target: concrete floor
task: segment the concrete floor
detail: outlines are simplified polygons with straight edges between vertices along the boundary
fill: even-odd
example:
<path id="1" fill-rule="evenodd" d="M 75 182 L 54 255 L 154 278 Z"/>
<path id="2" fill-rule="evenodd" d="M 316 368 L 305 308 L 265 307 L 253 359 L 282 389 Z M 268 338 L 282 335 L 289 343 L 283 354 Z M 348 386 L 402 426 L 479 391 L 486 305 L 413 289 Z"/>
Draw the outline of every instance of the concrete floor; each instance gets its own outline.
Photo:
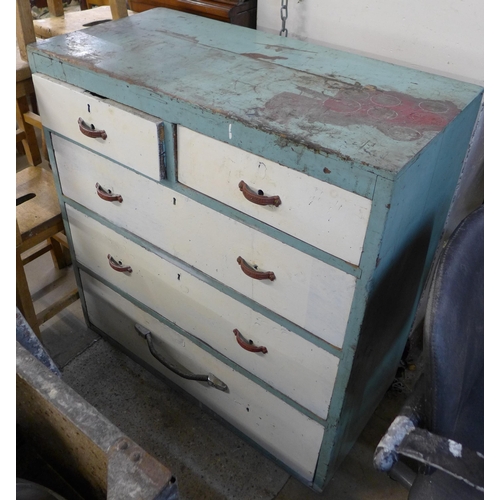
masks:
<path id="1" fill-rule="evenodd" d="M 64 381 L 74 389 L 133 440 L 173 471 L 177 479 L 182 500 L 327 500 L 402 500 L 407 498 L 407 491 L 398 483 L 373 469 L 372 458 L 375 447 L 397 413 L 406 396 L 405 391 L 396 385 L 389 391 L 335 476 L 322 494 L 310 490 L 193 403 L 177 393 L 163 381 L 154 376 L 86 327 L 80 302 L 77 301 L 41 327 L 42 340 L 51 357 L 62 371 Z M 76 285 L 72 267 L 61 271 L 54 268 L 50 255 L 46 254 L 26 266 L 29 283 L 37 312 Z M 18 157 L 18 168 L 22 168 L 23 159 Z"/>

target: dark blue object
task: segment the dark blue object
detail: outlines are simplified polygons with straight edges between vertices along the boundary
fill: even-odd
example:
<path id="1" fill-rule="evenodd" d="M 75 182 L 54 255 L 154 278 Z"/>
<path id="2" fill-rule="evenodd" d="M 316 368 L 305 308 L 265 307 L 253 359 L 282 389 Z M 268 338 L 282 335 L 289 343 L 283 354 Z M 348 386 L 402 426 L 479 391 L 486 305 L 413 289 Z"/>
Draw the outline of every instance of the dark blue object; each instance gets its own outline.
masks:
<path id="1" fill-rule="evenodd" d="M 61 373 L 29 325 L 20 311 L 16 307 L 16 340 L 27 350 L 53 372 L 60 377 Z"/>
<path id="2" fill-rule="evenodd" d="M 484 498 L 484 247 L 484 205 L 463 220 L 453 233 L 439 258 L 430 291 L 424 325 L 424 372 L 413 393 L 377 447 L 374 458 L 374 465 L 379 471 L 390 472 L 402 456 L 412 458 L 425 465 L 412 481 L 404 481 L 410 490 L 409 499 L 442 500 L 456 499 L 469 500 Z"/>

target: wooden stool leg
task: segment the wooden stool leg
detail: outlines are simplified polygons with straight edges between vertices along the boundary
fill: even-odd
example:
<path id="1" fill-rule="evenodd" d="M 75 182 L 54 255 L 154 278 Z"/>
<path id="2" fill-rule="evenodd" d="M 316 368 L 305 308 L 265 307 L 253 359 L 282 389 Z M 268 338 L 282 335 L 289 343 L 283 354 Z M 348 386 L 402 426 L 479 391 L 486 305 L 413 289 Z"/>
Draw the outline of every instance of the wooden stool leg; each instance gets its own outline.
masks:
<path id="1" fill-rule="evenodd" d="M 31 295 L 26 277 L 23 263 L 18 250 L 16 253 L 16 305 L 38 338 L 40 338 L 40 331 L 35 312 Z"/>
<path id="2" fill-rule="evenodd" d="M 25 135 L 22 141 L 27 158 L 30 165 L 35 166 L 42 162 L 40 151 L 34 127 L 26 122 L 24 114 L 30 111 L 27 96 L 22 96 L 20 97 L 16 97 L 16 120 L 19 127 L 24 133 Z"/>
<path id="3" fill-rule="evenodd" d="M 52 259 L 54 264 L 58 269 L 62 269 L 71 265 L 71 259 L 69 255 L 69 251 L 61 244 L 60 239 L 56 236 L 50 238 L 51 252 Z"/>

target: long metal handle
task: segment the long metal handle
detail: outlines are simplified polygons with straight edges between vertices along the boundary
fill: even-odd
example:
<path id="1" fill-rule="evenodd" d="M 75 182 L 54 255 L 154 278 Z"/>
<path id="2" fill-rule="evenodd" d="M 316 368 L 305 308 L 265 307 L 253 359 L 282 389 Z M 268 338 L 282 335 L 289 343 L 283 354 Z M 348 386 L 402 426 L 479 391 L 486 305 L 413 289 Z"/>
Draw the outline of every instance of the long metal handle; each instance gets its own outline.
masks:
<path id="1" fill-rule="evenodd" d="M 98 183 L 96 183 L 97 196 L 98 195 L 103 200 L 112 202 L 113 201 L 117 201 L 121 203 L 123 202 L 123 199 L 121 195 L 112 193 L 107 191 Z"/>
<path id="2" fill-rule="evenodd" d="M 206 375 L 194 374 L 188 371 L 179 369 L 179 368 L 164 358 L 155 348 L 153 344 L 153 340 L 151 331 L 139 324 L 135 324 L 135 328 L 140 336 L 146 339 L 151 354 L 165 367 L 184 379 L 206 382 L 211 386 L 219 390 L 224 391 L 228 391 L 228 386 L 214 375 L 211 372 Z"/>
<path id="3" fill-rule="evenodd" d="M 99 130 L 95 129 L 93 125 L 90 126 L 86 125 L 85 121 L 80 117 L 78 120 L 79 130 L 80 128 L 81 133 L 88 137 L 93 138 L 102 138 L 104 141 L 107 137 L 107 133 L 103 130 Z"/>
<path id="4" fill-rule="evenodd" d="M 241 266 L 240 267 L 244 274 L 254 279 L 263 280 L 267 279 L 273 282 L 276 278 L 274 272 L 270 271 L 259 271 L 250 266 L 240 255 L 237 259 L 237 263 Z"/>
<path id="5" fill-rule="evenodd" d="M 258 205 L 265 206 L 272 205 L 277 207 L 281 204 L 281 200 L 279 196 L 266 196 L 260 191 L 257 193 L 253 192 L 243 180 L 241 180 L 238 185 L 244 196 L 247 200 L 253 203 Z"/>
<path id="6" fill-rule="evenodd" d="M 257 352 L 267 353 L 268 351 L 266 347 L 264 346 L 258 346 L 254 344 L 252 340 L 248 340 L 244 339 L 238 329 L 234 329 L 233 332 L 235 334 L 238 344 L 244 349 L 250 352 L 259 353 Z"/>

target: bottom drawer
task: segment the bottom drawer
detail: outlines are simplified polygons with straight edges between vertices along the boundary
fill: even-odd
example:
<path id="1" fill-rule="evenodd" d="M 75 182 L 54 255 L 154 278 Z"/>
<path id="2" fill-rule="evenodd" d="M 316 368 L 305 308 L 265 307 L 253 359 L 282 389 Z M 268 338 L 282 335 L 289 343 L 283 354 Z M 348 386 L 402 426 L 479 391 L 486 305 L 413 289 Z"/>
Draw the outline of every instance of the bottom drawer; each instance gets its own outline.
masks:
<path id="1" fill-rule="evenodd" d="M 157 320 L 97 280 L 81 271 L 84 298 L 90 323 L 104 332 L 196 398 L 285 464 L 306 480 L 312 481 L 324 431 L 323 426 L 301 413 L 217 359 L 184 337 Z M 167 369 L 150 354 L 147 341 L 138 334 L 135 328 L 137 323 L 152 332 L 153 343 L 160 354 L 193 373 L 213 374 L 228 385 L 227 391 L 220 391 L 204 382 L 187 380 Z"/>

